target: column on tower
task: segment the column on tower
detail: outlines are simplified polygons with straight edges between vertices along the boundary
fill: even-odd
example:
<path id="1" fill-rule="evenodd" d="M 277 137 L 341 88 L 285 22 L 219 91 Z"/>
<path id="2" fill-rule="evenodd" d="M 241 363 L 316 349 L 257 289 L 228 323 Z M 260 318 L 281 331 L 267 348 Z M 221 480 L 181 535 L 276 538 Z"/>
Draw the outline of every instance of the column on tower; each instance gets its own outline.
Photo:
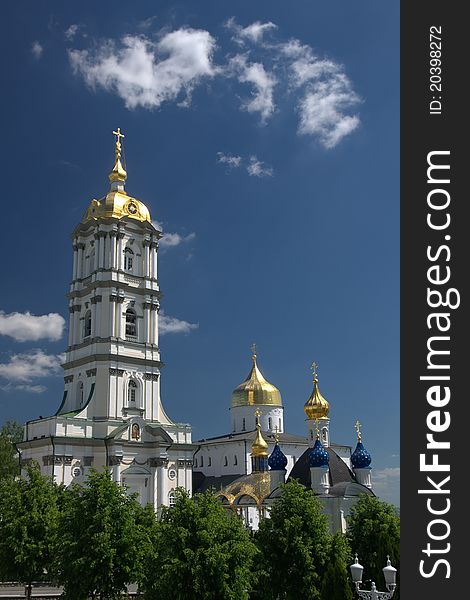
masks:
<path id="1" fill-rule="evenodd" d="M 116 249 L 117 235 L 117 231 L 113 230 L 109 232 L 110 246 L 110 268 L 114 270 L 115 268 L 116 270 Z"/>
<path id="2" fill-rule="evenodd" d="M 73 268 L 72 283 L 73 281 L 74 283 L 77 278 L 78 260 L 78 246 L 76 240 L 74 240 L 73 247 Z"/>

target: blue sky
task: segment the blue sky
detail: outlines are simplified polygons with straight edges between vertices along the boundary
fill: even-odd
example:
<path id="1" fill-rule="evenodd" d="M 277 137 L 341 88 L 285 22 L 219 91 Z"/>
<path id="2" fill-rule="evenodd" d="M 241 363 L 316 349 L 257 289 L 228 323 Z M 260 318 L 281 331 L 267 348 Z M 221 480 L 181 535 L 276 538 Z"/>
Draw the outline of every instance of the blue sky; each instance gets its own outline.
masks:
<path id="1" fill-rule="evenodd" d="M 72 271 L 71 232 L 92 198 L 104 195 L 113 158 L 113 128 L 122 127 L 128 176 L 127 191 L 143 201 L 166 233 L 158 262 L 164 314 L 162 399 L 172 419 L 193 424 L 194 439 L 228 432 L 230 392 L 245 378 L 250 366 L 250 345 L 256 341 L 261 371 L 283 394 L 287 432 L 305 433 L 303 406 L 312 389 L 310 363 L 317 361 L 321 391 L 331 404 L 331 431 L 333 442 L 355 445 L 355 419 L 363 422 L 363 439 L 372 456 L 377 491 L 384 499 L 398 503 L 399 445 L 399 12 L 395 3 L 334 1 L 262 2 L 95 2 L 67 3 L 52 0 L 9 3 L 5 14 L 2 111 L 3 210 L 0 319 L 0 418 L 23 421 L 56 412 L 62 393 L 60 357 L 66 346 L 67 291 Z"/>

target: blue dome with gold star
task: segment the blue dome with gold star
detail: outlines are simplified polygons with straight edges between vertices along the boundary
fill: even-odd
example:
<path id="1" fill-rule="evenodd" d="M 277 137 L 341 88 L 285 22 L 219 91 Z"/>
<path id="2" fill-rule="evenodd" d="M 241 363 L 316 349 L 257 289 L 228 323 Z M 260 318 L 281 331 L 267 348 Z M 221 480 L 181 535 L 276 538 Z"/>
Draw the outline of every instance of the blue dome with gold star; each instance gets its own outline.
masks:
<path id="1" fill-rule="evenodd" d="M 359 438 L 355 450 L 351 456 L 351 462 L 354 468 L 370 468 L 371 460 L 371 456 L 362 443 Z"/>
<path id="2" fill-rule="evenodd" d="M 310 453 L 309 459 L 310 467 L 328 467 L 329 463 L 329 454 L 323 446 L 320 440 L 318 437 Z"/>
<path id="3" fill-rule="evenodd" d="M 276 441 L 273 451 L 268 459 L 268 464 L 271 470 L 284 470 L 286 467 L 288 462 L 287 458 L 280 448 Z"/>

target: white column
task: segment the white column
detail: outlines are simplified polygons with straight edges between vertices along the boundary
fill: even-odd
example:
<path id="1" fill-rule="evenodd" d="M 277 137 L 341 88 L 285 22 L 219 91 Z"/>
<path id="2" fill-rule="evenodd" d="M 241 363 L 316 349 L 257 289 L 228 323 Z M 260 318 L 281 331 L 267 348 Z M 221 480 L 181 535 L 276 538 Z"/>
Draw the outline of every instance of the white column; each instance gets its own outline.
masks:
<path id="1" fill-rule="evenodd" d="M 123 322 L 122 307 L 122 300 L 121 302 L 119 297 L 116 303 L 116 312 L 117 312 L 116 316 L 117 320 L 116 329 L 117 333 L 116 334 L 118 338 L 123 338 L 122 326 Z"/>
<path id="2" fill-rule="evenodd" d="M 78 246 L 78 257 L 77 274 L 77 278 L 80 279 L 83 277 L 83 250 L 85 245 L 83 243 L 79 243 Z"/>
<path id="3" fill-rule="evenodd" d="M 150 303 L 148 302 L 144 302 L 144 334 L 143 339 L 144 343 L 151 343 L 150 340 Z"/>
<path id="4" fill-rule="evenodd" d="M 152 305 L 152 332 L 151 343 L 158 345 L 158 314 L 157 307 L 156 305 Z"/>
<path id="5" fill-rule="evenodd" d="M 109 257 L 110 259 L 109 252 L 109 239 L 107 235 L 102 237 L 102 243 L 104 247 L 104 257 L 103 268 L 105 269 L 109 268 Z"/>
<path id="6" fill-rule="evenodd" d="M 73 275 L 72 280 L 75 281 L 77 277 L 78 257 L 78 247 L 76 243 L 77 242 L 74 242 L 73 249 Z"/>
<path id="7" fill-rule="evenodd" d="M 123 249 L 122 248 L 123 243 L 124 233 L 118 233 L 118 245 L 117 243 L 118 249 L 117 263 L 116 267 L 119 271 L 123 269 L 122 258 Z"/>
<path id="8" fill-rule="evenodd" d="M 147 278 L 149 277 L 149 267 L 150 251 L 149 242 L 146 240 L 144 240 L 143 245 L 144 259 L 144 263 L 143 276 Z"/>
<path id="9" fill-rule="evenodd" d="M 99 268 L 100 264 L 100 238 L 97 232 L 94 236 L 95 240 L 95 263 L 93 267 L 96 272 Z"/>
<path id="10" fill-rule="evenodd" d="M 108 335 L 111 337 L 115 337 L 115 321 L 116 317 L 115 317 L 117 301 L 112 301 L 110 296 L 109 301 L 109 330 Z M 107 337 L 106 335 L 103 337 Z"/>
<path id="11" fill-rule="evenodd" d="M 116 234 L 114 231 L 109 233 L 110 239 L 110 245 L 111 259 L 110 268 L 112 269 L 116 269 Z"/>
<path id="12" fill-rule="evenodd" d="M 74 333 L 74 311 L 70 310 L 73 307 L 69 307 L 69 329 L 68 344 L 70 347 L 73 343 Z"/>

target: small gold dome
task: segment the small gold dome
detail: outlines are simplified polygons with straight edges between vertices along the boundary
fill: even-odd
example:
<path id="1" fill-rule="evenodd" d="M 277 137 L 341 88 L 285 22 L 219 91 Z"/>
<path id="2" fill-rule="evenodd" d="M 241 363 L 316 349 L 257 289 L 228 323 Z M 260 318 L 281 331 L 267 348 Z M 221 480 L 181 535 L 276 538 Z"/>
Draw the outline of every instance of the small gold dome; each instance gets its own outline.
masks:
<path id="1" fill-rule="evenodd" d="M 268 443 L 264 439 L 261 433 L 261 429 L 259 421 L 259 413 L 256 419 L 256 429 L 257 431 L 255 439 L 252 445 L 252 450 L 251 455 L 254 457 L 268 457 Z"/>
<path id="2" fill-rule="evenodd" d="M 307 401 L 304 406 L 304 410 L 307 416 L 307 418 L 312 420 L 317 419 L 322 419 L 327 418 L 329 411 L 329 404 L 325 398 L 321 395 L 318 385 L 318 379 L 315 374 L 313 381 L 314 385 L 312 393 Z"/>
<path id="3" fill-rule="evenodd" d="M 246 380 L 235 389 L 232 394 L 231 403 L 232 408 L 240 406 L 282 406 L 282 400 L 279 390 L 265 379 L 259 369 L 256 362 L 256 355 L 254 352 L 252 358 L 253 362 L 253 366 Z"/>

